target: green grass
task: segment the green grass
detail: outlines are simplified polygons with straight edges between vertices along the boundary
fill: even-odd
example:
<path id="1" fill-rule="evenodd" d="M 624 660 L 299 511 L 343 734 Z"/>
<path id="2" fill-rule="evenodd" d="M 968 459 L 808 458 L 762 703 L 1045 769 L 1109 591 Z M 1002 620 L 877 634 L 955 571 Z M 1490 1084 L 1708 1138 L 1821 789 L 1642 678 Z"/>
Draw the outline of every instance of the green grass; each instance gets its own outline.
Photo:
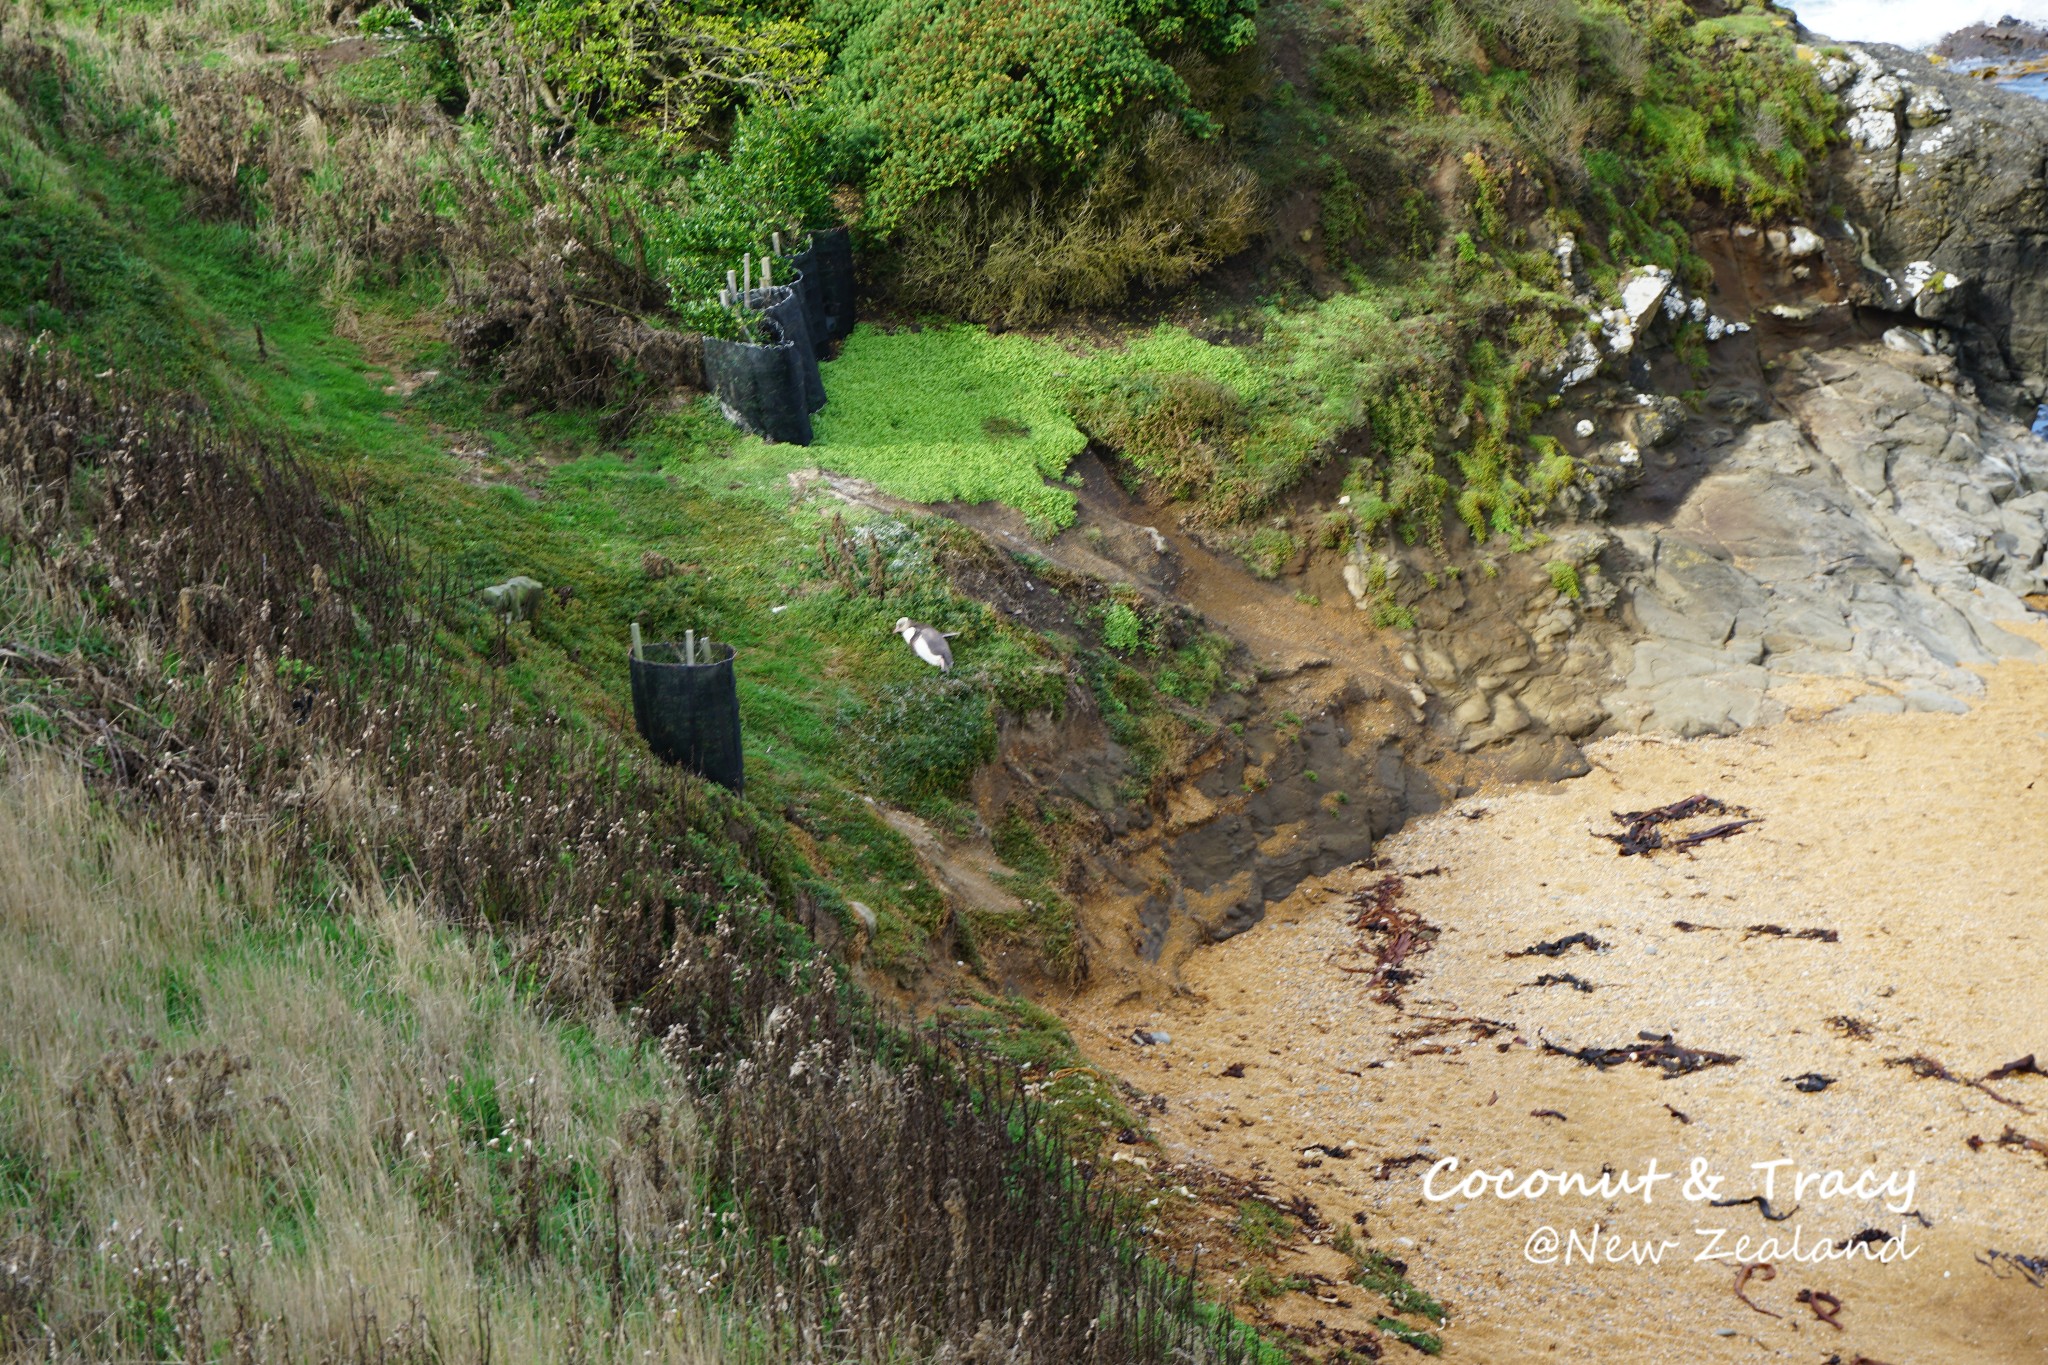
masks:
<path id="1" fill-rule="evenodd" d="M 1439 1323 L 1447 1319 L 1447 1312 L 1441 1303 L 1409 1282 L 1401 1265 L 1381 1252 L 1354 1253 L 1353 1282 L 1363 1288 L 1382 1294 L 1395 1311 L 1425 1317 Z"/>
<path id="2" fill-rule="evenodd" d="M 1254 1199 L 1240 1202 L 1234 1227 L 1239 1240 L 1247 1250 L 1255 1254 L 1269 1252 L 1292 1233 L 1294 1225 L 1283 1211 L 1265 1203 Z"/>

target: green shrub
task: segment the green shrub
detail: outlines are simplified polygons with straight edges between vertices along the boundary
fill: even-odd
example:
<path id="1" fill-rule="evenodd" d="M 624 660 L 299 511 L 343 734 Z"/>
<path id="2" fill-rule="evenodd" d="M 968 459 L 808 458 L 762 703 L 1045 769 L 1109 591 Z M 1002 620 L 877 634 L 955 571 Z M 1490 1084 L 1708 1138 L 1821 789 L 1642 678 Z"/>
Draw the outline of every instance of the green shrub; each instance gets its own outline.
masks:
<path id="1" fill-rule="evenodd" d="M 538 55 L 554 88 L 595 118 L 642 118 L 664 138 L 682 138 L 708 118 L 735 105 L 744 91 L 756 102 L 794 102 L 820 86 L 829 61 L 816 28 L 804 19 L 777 14 L 778 5 L 710 6 L 691 0 L 543 0 L 516 13 L 515 32 Z"/>
<path id="2" fill-rule="evenodd" d="M 834 88 L 839 143 L 850 165 L 866 172 L 871 226 L 893 229 L 912 206 L 932 195 L 1019 170 L 1062 170 L 1091 162 L 1108 144 L 1121 112 L 1150 103 L 1183 114 L 1191 101 L 1187 83 L 1160 54 L 1180 46 L 1218 53 L 1238 52 L 1252 41 L 1254 0 L 826 0 L 817 13 L 826 32 L 843 45 Z"/>
<path id="3" fill-rule="evenodd" d="M 815 420 L 816 438 L 808 457 L 824 468 L 864 478 L 899 496 L 927 502 L 999 500 L 1021 511 L 1039 532 L 1049 534 L 1073 522 L 1073 493 L 1049 485 L 1086 446 L 1086 438 L 1068 417 L 1058 394 L 1064 386 L 1064 366 L 1077 363 L 1059 348 L 1018 335 L 991 336 L 977 327 L 934 328 L 885 334 L 863 326 L 824 370 L 831 401 Z"/>
<path id="4" fill-rule="evenodd" d="M 1545 567 L 1553 588 L 1561 595 L 1573 601 L 1580 600 L 1582 593 L 1581 581 L 1577 569 L 1572 563 L 1561 561 L 1550 561 Z"/>
<path id="5" fill-rule="evenodd" d="M 804 229 L 836 222 L 823 143 L 824 116 L 815 106 L 763 103 L 746 110 L 736 121 L 726 156 L 704 155 L 690 179 L 687 212 L 659 208 L 647 213 L 647 251 L 670 291 L 671 305 L 686 324 L 712 330 L 719 312 L 715 300 L 727 271 L 740 267 L 742 254 L 764 255 L 778 230 L 794 237 Z M 648 166 L 649 174 L 660 175 L 662 164 L 658 159 Z"/>
<path id="6" fill-rule="evenodd" d="M 995 756 L 997 736 L 993 700 L 979 682 L 965 677 L 947 675 L 885 687 L 860 724 L 861 737 L 873 755 L 878 791 L 890 802 L 908 806 L 933 797 L 950 797 L 962 792 L 975 771 Z"/>
<path id="7" fill-rule="evenodd" d="M 1145 624 L 1136 611 L 1123 602 L 1114 602 L 1105 609 L 1102 619 L 1102 635 L 1105 646 L 1124 652 L 1134 651 L 1146 646 L 1148 633 Z"/>
<path id="8" fill-rule="evenodd" d="M 891 287 L 907 306 L 935 308 L 976 320 L 999 318 L 1016 323 L 1041 323 L 1065 308 L 1112 306 L 1138 289 L 1177 289 L 1247 244 L 1261 217 L 1256 182 L 1250 173 L 1230 160 L 1216 143 L 1195 140 L 1177 116 L 1158 112 L 1144 121 L 1142 131 L 1111 141 L 1088 167 L 994 177 L 927 197 L 905 211 L 895 238 Z"/>

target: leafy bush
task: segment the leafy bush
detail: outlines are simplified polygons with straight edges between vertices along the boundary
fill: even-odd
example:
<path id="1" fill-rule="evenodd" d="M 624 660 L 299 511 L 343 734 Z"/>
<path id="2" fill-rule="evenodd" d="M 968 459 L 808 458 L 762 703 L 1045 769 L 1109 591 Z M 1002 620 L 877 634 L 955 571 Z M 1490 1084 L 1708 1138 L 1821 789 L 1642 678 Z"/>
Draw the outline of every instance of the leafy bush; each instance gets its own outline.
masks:
<path id="1" fill-rule="evenodd" d="M 1144 623 L 1136 611 L 1123 602 L 1113 602 L 1104 610 L 1102 618 L 1102 638 L 1106 647 L 1128 653 L 1144 647 L 1147 642 L 1147 633 Z"/>
<path id="2" fill-rule="evenodd" d="M 821 24 L 843 47 L 831 97 L 841 122 L 840 141 L 851 164 L 865 173 L 870 224 L 894 229 L 920 199 L 1018 170 L 1061 171 L 1087 164 L 1108 145 L 1121 112 L 1150 103 L 1185 114 L 1191 96 L 1186 82 L 1160 54 L 1175 44 L 1218 53 L 1236 52 L 1252 41 L 1254 0 L 825 0 L 818 13 Z"/>
<path id="3" fill-rule="evenodd" d="M 747 98 L 759 103 L 792 103 L 820 87 L 829 60 L 814 25 L 778 11 L 797 7 L 772 4 L 713 6 L 694 0 L 542 0 L 519 14 L 515 26 L 520 39 L 539 56 L 554 87 L 596 119 L 645 118 L 664 139 L 680 139 L 694 132 L 703 121 Z"/>

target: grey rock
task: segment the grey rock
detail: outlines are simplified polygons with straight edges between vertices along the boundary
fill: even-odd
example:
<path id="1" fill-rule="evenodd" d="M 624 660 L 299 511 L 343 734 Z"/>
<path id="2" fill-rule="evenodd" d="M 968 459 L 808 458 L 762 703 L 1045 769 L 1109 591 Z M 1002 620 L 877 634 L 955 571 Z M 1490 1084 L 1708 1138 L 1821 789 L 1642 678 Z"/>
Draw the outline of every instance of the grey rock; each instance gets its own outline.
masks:
<path id="1" fill-rule="evenodd" d="M 1883 693 L 1871 693 L 1857 698 L 1829 713 L 1831 717 L 1848 718 L 1863 715 L 1901 714 L 1905 709 L 1905 703 L 1900 697 Z"/>
<path id="2" fill-rule="evenodd" d="M 1938 293 L 1913 310 L 1954 324 L 1966 371 L 1987 385 L 1997 400 L 2017 404 L 2048 391 L 2048 166 L 2039 149 L 2048 144 L 2048 104 L 1942 68 L 1902 49 L 1869 45 L 1850 51 L 1859 74 L 1848 98 L 1855 111 L 1844 124 L 1851 142 L 1833 161 L 1834 190 L 1852 223 L 1869 233 L 1868 252 L 1887 271 L 1901 270 L 1908 262 L 1927 261 L 1968 280 L 1954 299 Z M 1885 104 L 1885 78 L 1869 75 L 1872 68 L 1907 70 L 1906 137 L 1899 136 L 1896 117 Z M 1825 83 L 1833 68 L 1817 67 Z M 1884 292 L 1872 279 L 1873 300 Z"/>
<path id="3" fill-rule="evenodd" d="M 1967 714 L 1970 708 L 1966 702 L 1931 688 L 1922 687 L 1908 690 L 1901 700 L 1904 709 L 1908 711 L 1953 714 Z"/>
<path id="4" fill-rule="evenodd" d="M 2048 516 L 2048 445 L 1971 398 L 1951 359 L 1864 342 L 1820 355 L 1796 352 L 1783 365 L 1775 396 L 1790 420 L 1759 423 L 1714 452 L 1712 468 L 1660 520 L 1615 529 L 1629 623 L 1640 637 L 1614 651 L 1621 679 L 1600 696 L 1606 727 L 1721 734 L 1784 714 L 1773 693 L 1783 679 L 1821 677 L 1901 686 L 1919 709 L 1954 709 L 1983 694 L 1976 668 L 2001 658 L 2039 656 L 2036 644 L 2005 627 L 2030 614 L 2020 595 L 2042 590 Z M 1588 674 L 1559 671 L 1554 681 L 1531 682 L 1520 696 L 1533 721 L 1560 733 L 1578 719 L 1569 701 Z M 1863 701 L 1853 715 L 1888 707 L 1884 701 Z"/>

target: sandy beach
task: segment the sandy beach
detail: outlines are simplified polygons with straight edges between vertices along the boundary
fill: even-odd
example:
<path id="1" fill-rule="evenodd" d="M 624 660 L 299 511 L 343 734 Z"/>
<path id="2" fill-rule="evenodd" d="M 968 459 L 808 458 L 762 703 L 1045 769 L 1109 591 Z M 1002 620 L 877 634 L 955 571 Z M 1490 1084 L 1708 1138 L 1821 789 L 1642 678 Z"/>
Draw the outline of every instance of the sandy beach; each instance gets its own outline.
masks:
<path id="1" fill-rule="evenodd" d="M 1083 1046 L 1102 1066 L 1168 1103 L 1151 1121 L 1165 1160 L 1258 1181 L 1282 1199 L 1305 1194 L 1328 1228 L 1365 1226 L 1365 1245 L 1408 1262 L 1410 1280 L 1448 1305 L 1445 1359 L 1647 1361 L 2037 1362 L 2048 1358 L 2048 1291 L 1999 1254 L 2048 1258 L 2048 1145 L 2048 1075 L 1996 1070 L 2048 1046 L 2048 665 L 2010 663 L 1988 674 L 1989 696 L 1966 715 L 1897 715 L 1783 725 L 1716 740 L 1616 738 L 1591 746 L 1586 778 L 1471 797 L 1386 841 L 1375 861 L 1307 884 L 1247 933 L 1187 958 L 1175 994 L 1131 1000 L 1130 982 L 1105 983 L 1066 1011 Z M 1700 793 L 1746 811 L 1757 823 L 1688 850 L 1619 857 L 1614 812 L 1661 806 Z M 1347 1262 L 1304 1228 L 1281 1266 L 1338 1281 L 1271 1300 L 1273 1321 L 1365 1329 L 1385 1303 L 1341 1281 Z M 1499 1198 L 1456 1183 L 1473 1171 L 1647 1172 L 1671 1173 L 1633 1196 Z M 1400 872 L 1400 908 L 1420 918 L 1396 1006 L 1371 970 L 1391 935 L 1355 925 L 1361 892 Z M 1643 1043 L 1646 1034 L 1735 1059 L 1669 1076 L 1647 1060 L 1596 1067 L 1566 1053 Z M 1633 1245 L 1664 1246 L 1657 1264 L 1629 1262 Z M 1755 1271 L 1737 1297 L 1738 1266 L 1765 1260 L 1776 1274 Z M 1128 1041 L 1140 1026 L 1171 1035 L 1163 1046 Z M 1599 1264 L 1575 1263 L 1598 1226 Z M 1739 817 L 1731 813 L 1669 827 L 1695 831 Z M 1527 950 L 1582 933 L 1552 957 Z M 1766 1193 L 1771 1205 L 1710 1203 Z"/>

